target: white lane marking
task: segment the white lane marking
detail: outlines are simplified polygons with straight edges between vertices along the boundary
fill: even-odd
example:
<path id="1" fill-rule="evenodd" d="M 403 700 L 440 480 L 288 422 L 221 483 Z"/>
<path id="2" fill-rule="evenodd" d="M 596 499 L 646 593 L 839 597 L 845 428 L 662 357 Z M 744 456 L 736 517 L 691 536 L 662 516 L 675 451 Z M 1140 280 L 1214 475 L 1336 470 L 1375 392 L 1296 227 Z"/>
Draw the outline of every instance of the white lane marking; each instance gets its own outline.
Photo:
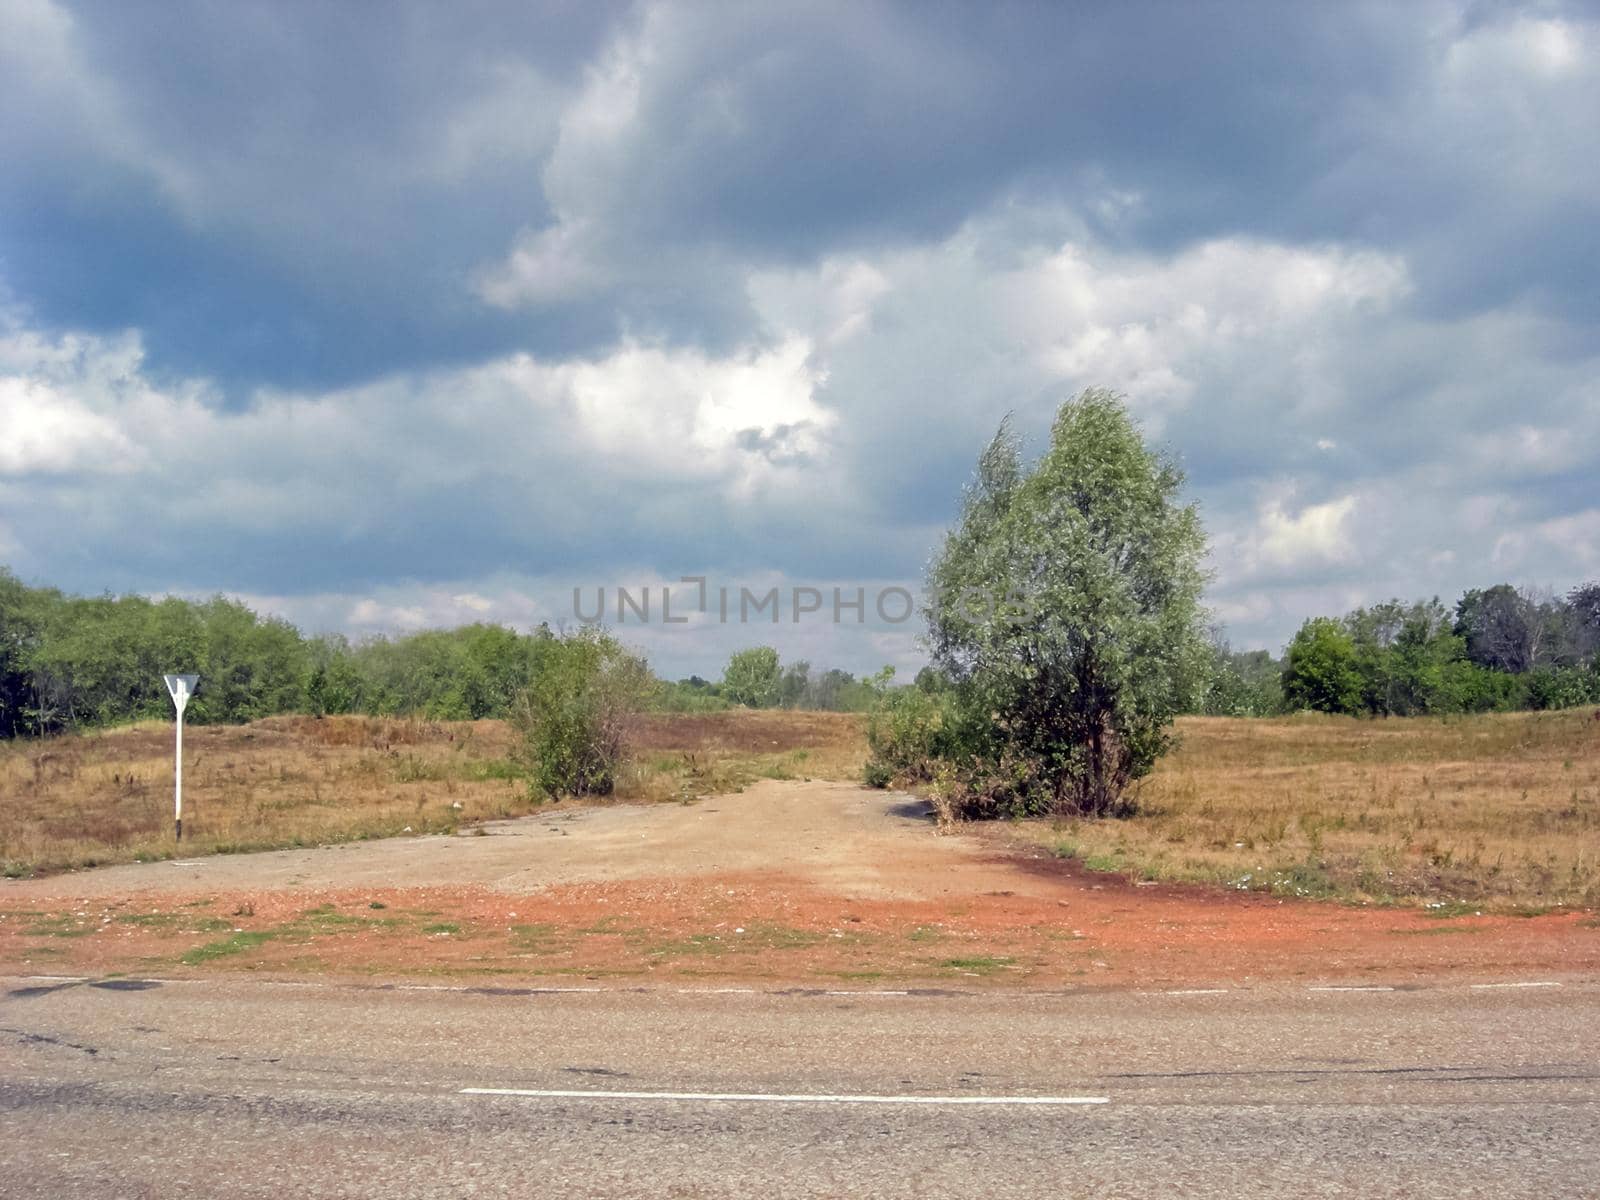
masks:
<path id="1" fill-rule="evenodd" d="M 398 984 L 393 986 L 395 991 L 410 991 L 464 993 L 474 992 L 494 995 L 494 985 L 438 985 Z M 600 987 L 571 987 L 551 986 L 521 987 L 509 986 L 506 990 L 518 994 L 568 994 L 573 993 L 586 994 L 597 993 L 608 990 Z M 339 987 L 342 985 L 317 985 L 318 986 Z"/>
<path id="2" fill-rule="evenodd" d="M 856 990 L 845 989 L 841 990 L 828 990 L 823 993 L 830 996 L 905 996 L 909 995 L 909 990 Z"/>
<path id="3" fill-rule="evenodd" d="M 1230 989 L 1216 988 L 1214 989 L 1191 989 L 1169 990 L 1163 994 L 1175 996 L 1202 995 L 1224 994 Z"/>
<path id="4" fill-rule="evenodd" d="M 27 975 L 20 978 L 25 981 L 59 982 L 66 983 L 80 983 L 88 981 L 88 977 L 81 977 L 57 975 Z"/>
<path id="5" fill-rule="evenodd" d="M 1393 986 L 1382 985 L 1327 985 L 1323 986 L 1310 986 L 1307 990 L 1315 992 L 1392 992 L 1396 990 Z"/>
<path id="6" fill-rule="evenodd" d="M 1045 1106 L 1094 1105 L 1110 1103 L 1108 1097 L 1076 1096 L 943 1096 L 909 1095 L 719 1093 L 602 1091 L 490 1088 L 468 1088 L 460 1089 L 460 1094 L 551 1099 L 595 1099 L 774 1103 L 828 1103 L 845 1104 L 860 1103 L 926 1105 L 1022 1105 Z"/>
<path id="7" fill-rule="evenodd" d="M 756 989 L 743 987 L 727 987 L 723 988 L 683 988 L 675 989 L 677 994 L 703 994 L 707 995 L 726 994 L 754 994 Z"/>
<path id="8" fill-rule="evenodd" d="M 1490 989 L 1537 988 L 1559 987 L 1563 986 L 1559 982 L 1549 981 L 1531 981 L 1524 982 L 1479 983 L 1468 985 L 1473 989 L 1481 990 Z"/>

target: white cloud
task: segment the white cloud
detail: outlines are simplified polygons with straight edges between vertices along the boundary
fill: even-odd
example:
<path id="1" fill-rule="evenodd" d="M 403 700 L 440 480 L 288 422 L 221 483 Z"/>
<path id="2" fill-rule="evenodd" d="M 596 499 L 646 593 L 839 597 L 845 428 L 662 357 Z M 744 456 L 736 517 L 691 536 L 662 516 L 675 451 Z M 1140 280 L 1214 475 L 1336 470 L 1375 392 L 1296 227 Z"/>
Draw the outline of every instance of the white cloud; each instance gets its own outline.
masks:
<path id="1" fill-rule="evenodd" d="M 1351 560 L 1354 552 L 1349 526 L 1357 504 L 1356 496 L 1348 495 L 1324 503 L 1308 505 L 1296 512 L 1287 510 L 1280 502 L 1270 502 L 1261 515 L 1258 528 L 1258 550 L 1263 561 L 1275 568 L 1290 568 L 1341 563 Z"/>
<path id="2" fill-rule="evenodd" d="M 523 232 L 505 261 L 480 270 L 475 281 L 478 295 L 489 304 L 507 310 L 527 305 L 541 306 L 582 299 L 595 293 L 612 278 L 608 269 L 600 262 L 591 245 L 590 225 L 581 222 L 559 223 L 544 230 Z"/>
<path id="3" fill-rule="evenodd" d="M 28 331 L 0 339 L 0 465 L 11 471 L 68 470 L 196 467 L 272 487 L 281 481 L 259 469 L 294 460 L 311 473 L 333 459 L 379 462 L 394 447 L 385 434 L 422 438 L 423 455 L 413 455 L 422 482 L 445 482 L 475 473 L 484 463 L 451 460 L 448 450 L 470 448 L 507 464 L 543 445 L 538 457 L 570 457 L 576 447 L 611 470 L 646 479 L 725 479 L 743 492 L 785 463 L 819 453 L 835 417 L 814 395 L 825 378 L 803 337 L 714 357 L 701 351 L 624 343 L 602 357 L 554 364 L 519 354 L 456 370 L 399 376 L 349 389 L 310 394 L 263 390 L 243 409 L 229 410 L 199 381 L 161 388 L 144 376 L 139 338 L 74 334 L 52 339 Z M 550 445 L 550 433 L 559 433 L 563 445 Z"/>
<path id="4" fill-rule="evenodd" d="M 579 427 L 593 449 L 622 469 L 645 468 L 656 474 L 698 476 L 732 472 L 742 492 L 788 462 L 805 462 L 823 449 L 822 434 L 834 423 L 834 415 L 816 401 L 815 392 L 824 377 L 811 359 L 809 341 L 794 336 L 774 348 L 715 358 L 693 350 L 670 351 L 626 343 L 604 359 L 551 369 L 551 383 L 568 396 Z"/>
<path id="5" fill-rule="evenodd" d="M 638 115 L 643 74 L 651 58 L 650 39 L 643 35 L 616 39 L 599 61 L 587 68 L 583 86 L 561 113 L 553 146 L 542 173 L 544 194 L 554 213 L 554 222 L 543 228 L 522 230 L 504 260 L 483 267 L 476 273 L 475 288 L 481 300 L 500 308 L 546 305 L 589 297 L 615 278 L 601 245 L 603 214 L 596 211 L 593 199 L 614 173 Z M 647 197 L 633 197 L 634 203 L 650 203 Z"/>
<path id="6" fill-rule="evenodd" d="M 829 259 L 815 267 L 801 270 L 759 270 L 749 273 L 746 290 L 760 315 L 773 328 L 807 330 L 821 349 L 829 349 L 870 332 L 875 306 L 895 285 L 880 267 L 861 257 Z"/>
<path id="7" fill-rule="evenodd" d="M 1518 15 L 1506 21 L 1489 23 L 1474 27 L 1449 45 L 1444 62 L 1444 77 L 1462 87 L 1499 83 L 1506 86 L 1518 79 L 1557 80 L 1596 66 L 1596 44 L 1591 27 L 1560 19 Z"/>
<path id="8" fill-rule="evenodd" d="M 79 470 L 98 471 L 128 469 L 127 458 L 134 448 L 112 421 L 44 383 L 23 378 L 0 377 L 0 474 L 23 475 Z"/>
<path id="9" fill-rule="evenodd" d="M 1517 573 L 1520 581 L 1532 579 L 1542 583 L 1554 578 L 1568 585 L 1580 579 L 1600 575 L 1600 508 L 1590 508 L 1506 530 L 1494 539 L 1490 560 L 1508 573 Z M 1559 564 L 1559 572 L 1548 570 L 1552 564 Z"/>

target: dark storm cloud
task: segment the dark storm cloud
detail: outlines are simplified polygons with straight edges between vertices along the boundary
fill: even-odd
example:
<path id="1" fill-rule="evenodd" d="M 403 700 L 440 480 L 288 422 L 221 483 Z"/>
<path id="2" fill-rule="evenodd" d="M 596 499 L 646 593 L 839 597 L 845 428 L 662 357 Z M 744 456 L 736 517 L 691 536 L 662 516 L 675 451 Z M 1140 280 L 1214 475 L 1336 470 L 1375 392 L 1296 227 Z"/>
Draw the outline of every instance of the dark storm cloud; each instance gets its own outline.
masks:
<path id="1" fill-rule="evenodd" d="M 614 330 L 580 311 L 551 319 L 545 332 L 465 302 L 464 279 L 474 263 L 500 251 L 519 226 L 544 212 L 538 177 L 564 96 L 574 87 L 615 17 L 615 6 L 577 3 L 537 12 L 523 6 L 333 5 L 88 4 L 60 7 L 19 3 L 11 54 L 28 66 L 11 83 L 15 118 L 2 140 L 11 166 L 0 185 L 3 259 L 10 283 L 45 323 L 70 327 L 141 328 L 158 367 L 215 376 L 223 385 L 340 383 L 397 368 L 473 358 L 526 341 L 578 345 Z"/>
<path id="2" fill-rule="evenodd" d="M 1021 185 L 1073 201 L 1106 184 L 1142 195 L 1141 209 L 1111 235 L 1159 248 L 1234 230 L 1385 242 L 1460 209 L 1459 175 L 1433 169 L 1387 127 L 1429 64 L 1439 29 L 1471 25 L 1442 6 L 1121 5 L 1090 12 L 1070 6 L 699 5 L 626 11 L 607 6 L 401 6 L 384 12 L 341 6 L 134 4 L 70 5 L 69 58 L 21 94 L 23 154 L 5 189 L 5 256 L 10 281 L 51 325 L 142 328 L 159 367 L 303 387 L 522 346 L 554 354 L 591 349 L 619 332 L 619 317 L 704 343 L 749 336 L 749 312 L 724 300 L 728 261 L 806 261 L 826 251 L 943 237 L 993 198 Z M 472 302 L 465 283 L 478 266 L 504 253 L 518 230 L 548 228 L 561 209 L 594 222 L 614 273 L 604 292 L 518 320 Z M 637 73 L 637 117 L 612 139 L 557 139 L 564 108 L 615 61 Z M 1472 281 L 1501 291 L 1516 286 L 1504 259 Z M 676 247 L 666 279 L 648 265 Z M 85 115 L 85 88 L 102 99 Z"/>

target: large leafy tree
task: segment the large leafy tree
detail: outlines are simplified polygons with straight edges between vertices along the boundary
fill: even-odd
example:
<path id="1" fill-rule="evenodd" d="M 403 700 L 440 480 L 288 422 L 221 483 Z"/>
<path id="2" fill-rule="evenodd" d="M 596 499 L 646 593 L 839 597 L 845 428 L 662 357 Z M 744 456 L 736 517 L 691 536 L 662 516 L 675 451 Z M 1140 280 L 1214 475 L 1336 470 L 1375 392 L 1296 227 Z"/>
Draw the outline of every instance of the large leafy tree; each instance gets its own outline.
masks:
<path id="1" fill-rule="evenodd" d="M 1554 634 L 1559 630 L 1559 614 L 1554 601 L 1508 584 L 1501 584 L 1487 589 L 1467 591 L 1456 605 L 1455 632 L 1464 639 L 1467 653 L 1471 661 L 1492 670 L 1522 674 L 1548 662 L 1558 638 Z"/>
<path id="2" fill-rule="evenodd" d="M 1593 581 L 1574 588 L 1567 596 L 1567 608 L 1570 615 L 1571 639 L 1575 656 L 1579 661 L 1600 656 L 1600 581 Z"/>
<path id="3" fill-rule="evenodd" d="M 1287 648 L 1282 683 L 1284 702 L 1289 709 L 1309 709 L 1331 713 L 1355 713 L 1363 700 L 1363 680 L 1357 643 L 1342 623 L 1332 618 L 1320 617 L 1305 621 Z"/>
<path id="4" fill-rule="evenodd" d="M 1184 476 L 1173 459 L 1148 447 L 1121 396 L 1094 388 L 1063 404 L 1056 417 L 1047 450 L 1031 469 L 1022 464 L 1019 442 L 1006 422 L 982 455 L 959 520 L 929 570 L 929 641 L 935 662 L 955 684 L 974 727 L 969 735 L 981 763 L 1016 786 L 1009 808 L 1102 814 L 1120 809 L 1128 782 L 1147 773 L 1171 743 L 1173 718 L 1199 700 L 1210 656 L 1201 601 L 1205 539 L 1195 506 L 1179 498 Z"/>

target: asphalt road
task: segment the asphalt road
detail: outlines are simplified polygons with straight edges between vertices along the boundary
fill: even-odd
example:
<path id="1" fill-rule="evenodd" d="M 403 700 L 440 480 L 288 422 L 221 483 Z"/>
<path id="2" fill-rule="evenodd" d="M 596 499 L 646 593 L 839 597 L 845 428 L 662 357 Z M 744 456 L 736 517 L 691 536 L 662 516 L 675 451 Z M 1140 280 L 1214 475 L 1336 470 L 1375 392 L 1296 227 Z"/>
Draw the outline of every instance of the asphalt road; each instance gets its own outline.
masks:
<path id="1" fill-rule="evenodd" d="M 1222 1196 L 1589 1197 L 1600 1195 L 1600 983 L 1576 978 L 1535 986 L 1320 991 L 1288 986 L 1208 994 L 942 992 L 904 994 L 702 989 L 556 991 L 221 981 L 71 981 L 0 978 L 0 1193 L 7 1197 L 355 1196 Z"/>

